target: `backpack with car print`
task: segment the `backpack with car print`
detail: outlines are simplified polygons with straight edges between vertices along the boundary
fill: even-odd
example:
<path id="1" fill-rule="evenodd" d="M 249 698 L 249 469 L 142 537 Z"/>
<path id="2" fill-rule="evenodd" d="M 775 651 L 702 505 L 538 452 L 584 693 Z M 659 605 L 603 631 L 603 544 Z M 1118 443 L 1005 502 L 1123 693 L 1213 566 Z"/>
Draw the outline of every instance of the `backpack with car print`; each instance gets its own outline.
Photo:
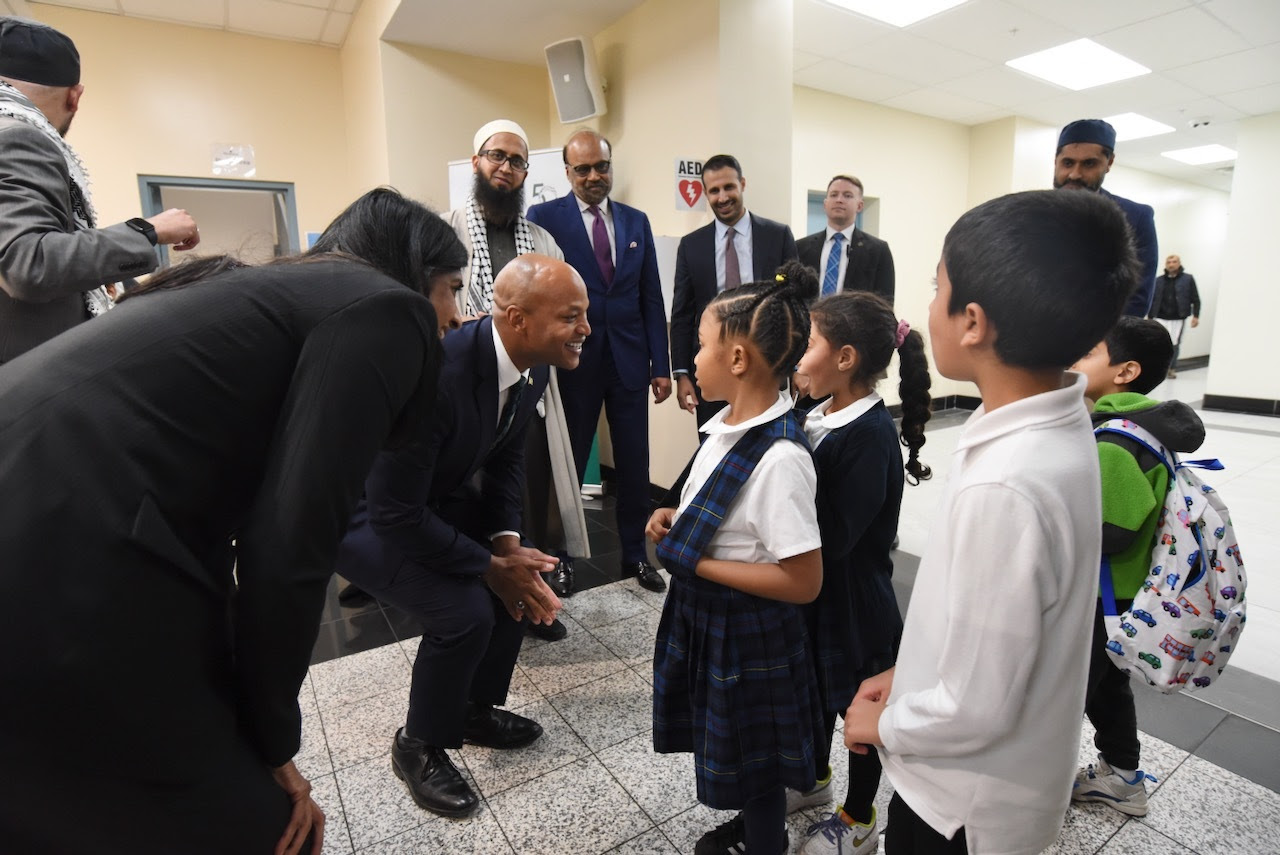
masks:
<path id="1" fill-rule="evenodd" d="M 1169 471 L 1168 487 L 1155 531 L 1150 572 L 1126 613 L 1118 616 L 1108 556 L 1103 556 L 1100 575 L 1101 594 L 1109 631 L 1107 648 L 1113 661 L 1121 670 L 1141 675 L 1151 687 L 1165 693 L 1207 687 L 1219 676 L 1237 644 L 1245 622 L 1246 573 L 1228 509 L 1218 493 L 1203 483 L 1192 468 L 1219 471 L 1224 466 L 1217 460 L 1182 461 L 1151 433 L 1128 419 L 1112 419 L 1097 426 L 1094 434 L 1117 433 L 1148 449 Z"/>

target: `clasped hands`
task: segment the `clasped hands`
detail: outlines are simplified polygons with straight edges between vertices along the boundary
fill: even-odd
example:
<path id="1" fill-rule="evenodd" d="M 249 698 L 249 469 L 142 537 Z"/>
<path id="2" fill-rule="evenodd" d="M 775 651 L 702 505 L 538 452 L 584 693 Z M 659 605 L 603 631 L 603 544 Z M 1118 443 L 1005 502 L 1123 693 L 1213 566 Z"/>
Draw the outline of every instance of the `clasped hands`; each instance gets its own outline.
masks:
<path id="1" fill-rule="evenodd" d="M 552 571 L 559 561 L 557 557 L 547 555 L 536 549 L 521 545 L 518 538 L 512 535 L 505 535 L 492 540 L 493 553 L 489 568 L 484 575 L 485 582 L 501 601 L 514 621 L 527 617 L 531 622 L 549 625 L 554 622 L 562 603 L 540 574 Z"/>
<path id="2" fill-rule="evenodd" d="M 883 713 L 892 687 L 894 668 L 862 681 L 844 717 L 844 743 L 852 753 L 867 754 L 871 747 L 883 745 L 879 737 L 878 724 Z"/>

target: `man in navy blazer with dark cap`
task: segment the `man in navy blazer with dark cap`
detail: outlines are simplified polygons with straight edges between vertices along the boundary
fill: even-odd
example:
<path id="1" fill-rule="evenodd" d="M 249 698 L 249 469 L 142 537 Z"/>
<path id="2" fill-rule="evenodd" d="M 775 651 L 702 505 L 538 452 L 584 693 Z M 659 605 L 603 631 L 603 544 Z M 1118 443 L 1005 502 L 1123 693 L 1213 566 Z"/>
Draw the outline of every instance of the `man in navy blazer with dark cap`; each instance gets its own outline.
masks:
<path id="1" fill-rule="evenodd" d="M 561 260 L 529 253 L 511 261 L 495 278 L 493 312 L 446 335 L 436 408 L 421 438 L 403 449 L 379 455 L 366 482 L 366 501 L 353 521 L 338 555 L 338 572 L 372 595 L 415 616 L 425 629 L 414 664 L 407 724 L 393 737 L 392 767 L 419 806 L 443 816 L 467 816 L 479 806 L 479 798 L 445 752 L 466 742 L 501 749 L 520 748 L 543 734 L 537 722 L 498 707 L 504 704 L 525 628 L 524 618 L 549 625 L 561 603 L 539 574 L 552 569 L 557 560 L 521 543 L 525 433 L 548 380 L 548 364 L 567 371 L 576 367 L 589 329 L 586 290 L 578 274 Z"/>
<path id="2" fill-rule="evenodd" d="M 647 215 L 609 198 L 612 187 L 612 148 L 607 139 L 592 129 L 574 132 L 562 151 L 572 194 L 530 207 L 526 217 L 552 234 L 568 262 L 581 274 L 590 295 L 589 317 L 593 332 L 585 344 L 579 369 L 559 376 L 569 435 L 581 483 L 603 405 L 608 420 L 617 484 L 617 522 L 622 551 L 621 576 L 636 576 L 643 587 L 660 592 L 666 588 L 664 579 L 647 561 L 644 532 L 649 515 L 649 447 L 647 390 L 658 404 L 670 397 L 671 386 L 666 319 L 654 243 Z M 574 585 L 572 561 L 563 559 L 552 575 L 551 586 L 562 595 L 572 594 Z"/>
<path id="3" fill-rule="evenodd" d="M 1099 119 L 1081 119 L 1066 125 L 1060 133 L 1055 159 L 1054 189 L 1082 189 L 1097 192 L 1111 199 L 1121 208 L 1132 230 L 1135 247 L 1142 269 L 1141 283 L 1126 306 L 1125 315 L 1146 317 L 1150 307 L 1156 277 L 1159 271 L 1158 250 L 1153 208 L 1110 193 L 1102 188 L 1104 177 L 1113 164 L 1116 133 L 1111 124 Z"/>

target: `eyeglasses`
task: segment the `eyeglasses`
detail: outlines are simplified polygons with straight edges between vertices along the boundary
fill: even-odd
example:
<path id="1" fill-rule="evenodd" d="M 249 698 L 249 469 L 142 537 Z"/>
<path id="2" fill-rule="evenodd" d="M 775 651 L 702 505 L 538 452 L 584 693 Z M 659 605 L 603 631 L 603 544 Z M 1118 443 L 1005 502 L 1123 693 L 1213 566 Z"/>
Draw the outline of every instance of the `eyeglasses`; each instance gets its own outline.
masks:
<path id="1" fill-rule="evenodd" d="M 607 175 L 611 169 L 611 161 L 607 160 L 603 160 L 594 164 L 587 164 L 572 166 L 568 167 L 578 176 L 584 178 L 590 175 L 593 170 L 600 175 Z"/>
<path id="2" fill-rule="evenodd" d="M 509 155 L 504 151 L 493 149 L 479 151 L 479 154 L 485 157 L 492 163 L 496 165 L 500 165 L 507 162 L 513 170 L 519 172 L 527 172 L 529 167 L 529 162 L 519 155 Z"/>

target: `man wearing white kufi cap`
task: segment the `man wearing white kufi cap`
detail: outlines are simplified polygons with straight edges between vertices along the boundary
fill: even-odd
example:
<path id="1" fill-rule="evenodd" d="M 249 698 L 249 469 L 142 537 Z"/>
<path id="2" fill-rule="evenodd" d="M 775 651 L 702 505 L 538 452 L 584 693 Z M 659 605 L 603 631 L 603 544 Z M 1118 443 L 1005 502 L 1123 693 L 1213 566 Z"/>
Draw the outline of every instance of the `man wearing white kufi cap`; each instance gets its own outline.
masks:
<path id="1" fill-rule="evenodd" d="M 493 302 L 493 280 L 499 271 L 518 254 L 537 253 L 563 260 L 563 253 L 549 232 L 524 218 L 524 185 L 528 170 L 528 136 L 520 125 L 508 119 L 497 119 L 482 126 L 473 137 L 473 188 L 465 205 L 444 215 L 472 255 L 470 266 L 464 269 L 460 309 L 465 316 L 489 313 Z M 526 487 L 523 534 L 542 550 L 581 557 L 590 556 L 579 484 L 555 369 L 538 410 L 546 417 L 530 425 L 526 450 Z M 531 624 L 531 632 L 549 640 L 557 640 L 567 633 L 558 620 L 549 627 Z"/>

